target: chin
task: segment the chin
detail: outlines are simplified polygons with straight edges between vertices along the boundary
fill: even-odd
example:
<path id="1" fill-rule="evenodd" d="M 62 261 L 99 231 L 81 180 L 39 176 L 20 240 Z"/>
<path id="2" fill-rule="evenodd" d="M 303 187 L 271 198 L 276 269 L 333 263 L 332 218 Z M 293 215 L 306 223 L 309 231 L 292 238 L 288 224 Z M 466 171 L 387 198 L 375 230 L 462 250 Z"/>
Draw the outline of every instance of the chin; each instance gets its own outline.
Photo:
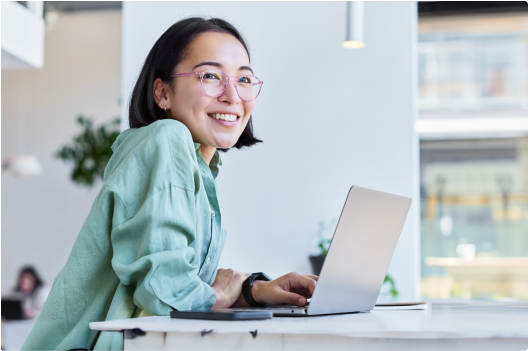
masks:
<path id="1" fill-rule="evenodd" d="M 234 146 L 237 142 L 240 136 L 239 135 L 235 138 L 236 137 L 230 138 L 223 138 L 219 140 L 217 140 L 216 145 L 217 148 L 224 149 L 228 149 Z"/>
<path id="2" fill-rule="evenodd" d="M 222 149 L 228 149 L 232 147 L 236 144 L 236 140 L 235 142 L 229 143 L 222 143 L 218 144 L 217 148 Z"/>

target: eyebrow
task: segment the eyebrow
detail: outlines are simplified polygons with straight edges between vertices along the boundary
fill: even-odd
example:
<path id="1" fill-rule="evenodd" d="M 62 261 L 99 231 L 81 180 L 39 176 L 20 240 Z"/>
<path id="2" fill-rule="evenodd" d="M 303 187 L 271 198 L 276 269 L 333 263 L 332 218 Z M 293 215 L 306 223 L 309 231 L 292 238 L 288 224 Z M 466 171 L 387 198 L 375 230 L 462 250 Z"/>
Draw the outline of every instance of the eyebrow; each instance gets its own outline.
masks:
<path id="1" fill-rule="evenodd" d="M 204 65 L 212 66 L 220 68 L 223 68 L 223 65 L 219 63 L 215 62 L 202 62 L 193 67 L 192 70 L 193 70 L 201 66 L 206 66 Z M 242 66 L 237 70 L 250 70 L 253 75 L 254 73 L 250 66 Z"/>

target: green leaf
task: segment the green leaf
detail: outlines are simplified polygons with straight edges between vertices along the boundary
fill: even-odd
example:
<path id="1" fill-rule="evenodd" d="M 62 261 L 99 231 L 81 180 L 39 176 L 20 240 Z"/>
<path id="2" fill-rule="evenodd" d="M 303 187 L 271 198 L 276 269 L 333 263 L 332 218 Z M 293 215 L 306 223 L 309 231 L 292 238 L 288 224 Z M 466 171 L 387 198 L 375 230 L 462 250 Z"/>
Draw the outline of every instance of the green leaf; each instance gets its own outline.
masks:
<path id="1" fill-rule="evenodd" d="M 396 298 L 399 294 L 395 286 L 395 283 L 391 276 L 390 276 L 387 274 L 384 279 L 384 283 L 388 282 L 391 286 L 390 293 L 393 298 Z"/>
<path id="2" fill-rule="evenodd" d="M 318 224 L 319 227 L 317 233 L 318 238 L 319 236 L 319 240 L 318 247 L 319 247 L 321 251 L 321 255 L 326 255 L 328 251 L 331 240 L 324 237 L 324 233 L 327 232 L 334 227 L 337 222 L 337 219 L 334 219 L 326 224 L 325 221 L 320 221 Z"/>
<path id="3" fill-rule="evenodd" d="M 55 153 L 55 157 L 60 159 L 68 163 L 73 163 L 74 167 L 71 174 L 71 178 L 73 182 L 79 185 L 89 187 L 93 186 L 97 180 L 103 180 L 105 168 L 113 153 L 111 147 L 115 141 L 120 132 L 120 118 L 118 117 L 107 123 L 94 128 L 93 120 L 80 115 L 76 119 L 78 125 L 82 127 L 81 133 L 73 138 L 71 143 L 63 146 Z"/>

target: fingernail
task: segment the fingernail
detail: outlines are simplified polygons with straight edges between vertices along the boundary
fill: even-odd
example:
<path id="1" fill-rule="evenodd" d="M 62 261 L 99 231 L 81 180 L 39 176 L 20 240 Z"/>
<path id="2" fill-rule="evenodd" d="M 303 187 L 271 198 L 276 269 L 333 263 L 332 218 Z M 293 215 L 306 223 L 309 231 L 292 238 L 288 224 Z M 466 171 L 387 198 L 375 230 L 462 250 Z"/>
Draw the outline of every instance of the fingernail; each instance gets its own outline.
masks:
<path id="1" fill-rule="evenodd" d="M 304 303 L 304 299 L 303 298 L 299 298 L 298 303 L 300 304 L 298 305 L 303 305 Z"/>

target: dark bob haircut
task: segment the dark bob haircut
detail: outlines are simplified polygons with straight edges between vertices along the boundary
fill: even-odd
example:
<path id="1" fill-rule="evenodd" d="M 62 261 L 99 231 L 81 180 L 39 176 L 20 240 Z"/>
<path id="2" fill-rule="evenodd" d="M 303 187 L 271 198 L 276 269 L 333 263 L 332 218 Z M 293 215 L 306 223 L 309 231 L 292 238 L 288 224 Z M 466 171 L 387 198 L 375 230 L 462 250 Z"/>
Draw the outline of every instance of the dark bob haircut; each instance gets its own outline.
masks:
<path id="1" fill-rule="evenodd" d="M 23 274 L 30 274 L 34 277 L 35 283 L 35 284 L 31 293 L 32 294 L 39 288 L 43 285 L 43 281 L 42 280 L 36 271 L 36 269 L 32 266 L 25 266 L 20 269 L 20 270 L 16 287 L 15 286 L 15 291 L 20 291 L 20 282 Z"/>
<path id="2" fill-rule="evenodd" d="M 188 46 L 199 33 L 211 31 L 231 34 L 240 41 L 249 55 L 248 47 L 241 33 L 232 25 L 226 21 L 218 18 L 207 19 L 199 17 L 190 17 L 177 22 L 168 29 L 157 41 L 149 52 L 132 93 L 129 106 L 129 124 L 131 128 L 140 128 L 162 119 L 167 119 L 164 111 L 155 102 L 153 94 L 154 81 L 159 78 L 166 83 L 170 84 L 173 78 L 166 78 L 171 76 L 175 67 L 185 58 Z M 238 149 L 251 146 L 262 141 L 256 138 L 253 133 L 252 116 L 250 116 L 249 122 L 234 146 Z"/>

